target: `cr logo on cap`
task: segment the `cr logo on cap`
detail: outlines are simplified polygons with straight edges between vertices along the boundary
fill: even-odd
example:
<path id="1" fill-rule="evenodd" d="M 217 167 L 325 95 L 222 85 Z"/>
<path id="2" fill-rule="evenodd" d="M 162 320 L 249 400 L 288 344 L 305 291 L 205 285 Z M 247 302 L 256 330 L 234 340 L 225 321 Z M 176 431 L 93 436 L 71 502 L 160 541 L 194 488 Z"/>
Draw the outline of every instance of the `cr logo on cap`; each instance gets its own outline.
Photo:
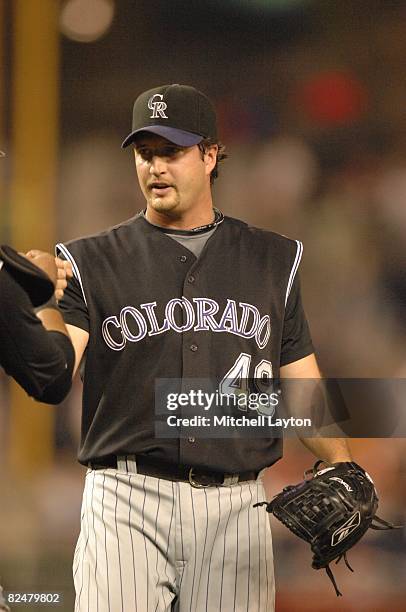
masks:
<path id="1" fill-rule="evenodd" d="M 168 118 L 164 111 L 168 108 L 166 103 L 162 101 L 163 95 L 161 94 L 156 94 L 148 100 L 148 108 L 152 110 L 153 112 L 150 118 L 158 118 L 158 116 L 164 118 Z M 159 101 L 154 100 L 159 97 Z"/>

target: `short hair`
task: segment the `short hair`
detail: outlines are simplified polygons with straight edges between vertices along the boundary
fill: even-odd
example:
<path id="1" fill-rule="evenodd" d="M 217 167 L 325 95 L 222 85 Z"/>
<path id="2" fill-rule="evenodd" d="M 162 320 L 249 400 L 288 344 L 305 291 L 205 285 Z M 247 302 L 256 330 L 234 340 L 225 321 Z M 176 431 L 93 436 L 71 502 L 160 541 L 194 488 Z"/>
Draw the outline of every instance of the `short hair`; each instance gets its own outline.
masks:
<path id="1" fill-rule="evenodd" d="M 210 184 L 212 185 L 214 181 L 218 176 L 218 164 L 220 163 L 228 157 L 228 155 L 225 151 L 225 145 L 219 141 L 210 138 L 206 138 L 201 141 L 198 145 L 199 149 L 201 153 L 201 157 L 203 160 L 206 150 L 213 145 L 217 145 L 218 147 L 217 158 L 216 163 L 210 175 Z"/>

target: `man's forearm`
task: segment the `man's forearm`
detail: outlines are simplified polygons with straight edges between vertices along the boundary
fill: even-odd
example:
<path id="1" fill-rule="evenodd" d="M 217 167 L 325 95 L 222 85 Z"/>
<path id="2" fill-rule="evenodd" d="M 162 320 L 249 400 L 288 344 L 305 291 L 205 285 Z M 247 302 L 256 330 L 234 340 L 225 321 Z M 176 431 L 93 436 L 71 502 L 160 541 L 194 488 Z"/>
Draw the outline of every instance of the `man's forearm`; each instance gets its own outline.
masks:
<path id="1" fill-rule="evenodd" d="M 36 309 L 36 315 L 40 320 L 47 331 L 57 331 L 69 337 L 68 332 L 61 314 L 56 304 L 51 306 L 50 308 L 48 303 L 41 307 Z"/>
<path id="2" fill-rule="evenodd" d="M 297 382 L 301 379 L 308 379 L 298 384 L 292 384 L 286 388 L 288 393 L 286 403 L 290 414 L 297 416 L 309 416 L 313 403 L 314 391 L 318 389 L 318 382 L 321 378 L 321 374 L 314 354 L 310 355 L 293 363 L 281 367 L 280 372 L 281 379 L 290 379 Z M 352 461 L 351 453 L 346 438 L 301 437 L 298 432 L 299 438 L 306 448 L 312 452 L 315 456 L 324 461 L 330 463 L 334 463 Z"/>
<path id="3" fill-rule="evenodd" d="M 328 463 L 335 463 L 353 461 L 347 440 L 344 438 L 303 438 L 299 437 L 299 438 L 306 448 L 312 452 L 318 458 Z"/>

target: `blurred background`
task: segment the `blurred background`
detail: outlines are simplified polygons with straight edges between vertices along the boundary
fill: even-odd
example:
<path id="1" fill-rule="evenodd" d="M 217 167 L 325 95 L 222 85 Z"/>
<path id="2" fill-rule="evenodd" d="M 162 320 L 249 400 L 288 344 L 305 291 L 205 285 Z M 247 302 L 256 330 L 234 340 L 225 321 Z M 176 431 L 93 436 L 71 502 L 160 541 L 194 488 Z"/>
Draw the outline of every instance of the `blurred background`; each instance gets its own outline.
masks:
<path id="1" fill-rule="evenodd" d="M 95 232 L 126 219 L 143 208 L 143 199 L 137 185 L 131 152 L 119 149 L 122 140 L 130 130 L 132 102 L 145 89 L 171 82 L 194 85 L 209 95 L 218 108 L 221 138 L 229 154 L 214 188 L 215 205 L 227 214 L 305 242 L 301 273 L 304 301 L 322 371 L 326 376 L 406 378 L 406 284 L 405 261 L 406 213 L 406 5 L 404 0 L 31 0 L 0 0 L 0 150 L 7 154 L 0 161 L 0 240 L 24 251 L 34 247 L 52 251 L 54 243 Z M 84 471 L 75 461 L 80 419 L 81 383 L 77 380 L 69 398 L 57 409 L 33 403 L 0 372 L 0 582 L 9 591 L 44 590 L 64 593 L 63 610 L 73 610 L 72 556 L 78 531 Z M 406 611 L 406 561 L 405 530 L 392 533 L 370 532 L 349 556 L 355 575 L 340 565 L 334 571 L 344 597 L 337 600 L 327 576 L 311 569 L 309 548 L 273 520 L 278 612 Z M 373 475 L 381 501 L 379 514 L 395 522 L 406 522 L 406 440 L 381 438 L 352 441 L 355 459 Z M 288 440 L 284 458 L 267 473 L 269 496 L 299 479 L 314 460 L 295 440 Z"/>

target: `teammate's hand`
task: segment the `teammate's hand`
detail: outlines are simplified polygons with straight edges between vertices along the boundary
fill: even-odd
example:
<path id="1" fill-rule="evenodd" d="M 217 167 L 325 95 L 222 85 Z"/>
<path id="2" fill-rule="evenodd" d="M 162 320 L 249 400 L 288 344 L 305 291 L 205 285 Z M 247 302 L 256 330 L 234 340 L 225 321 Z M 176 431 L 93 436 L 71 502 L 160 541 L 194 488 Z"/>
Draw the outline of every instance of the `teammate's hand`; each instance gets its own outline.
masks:
<path id="1" fill-rule="evenodd" d="M 55 262 L 57 269 L 57 280 L 55 293 L 55 297 L 58 302 L 64 296 L 64 291 L 67 285 L 67 279 L 72 278 L 73 274 L 72 267 L 71 263 L 65 260 L 55 257 Z"/>
<path id="2" fill-rule="evenodd" d="M 73 277 L 72 268 L 70 262 L 63 260 L 48 253 L 37 250 L 31 250 L 24 255 L 33 263 L 43 270 L 51 279 L 55 287 L 55 292 L 54 294 L 57 301 L 63 297 L 64 291 L 67 285 L 67 279 Z"/>
<path id="3" fill-rule="evenodd" d="M 57 277 L 58 279 L 58 272 L 54 256 L 48 253 L 37 250 L 31 250 L 24 255 L 30 260 L 30 261 L 38 267 L 49 276 L 51 280 L 56 288 Z"/>

